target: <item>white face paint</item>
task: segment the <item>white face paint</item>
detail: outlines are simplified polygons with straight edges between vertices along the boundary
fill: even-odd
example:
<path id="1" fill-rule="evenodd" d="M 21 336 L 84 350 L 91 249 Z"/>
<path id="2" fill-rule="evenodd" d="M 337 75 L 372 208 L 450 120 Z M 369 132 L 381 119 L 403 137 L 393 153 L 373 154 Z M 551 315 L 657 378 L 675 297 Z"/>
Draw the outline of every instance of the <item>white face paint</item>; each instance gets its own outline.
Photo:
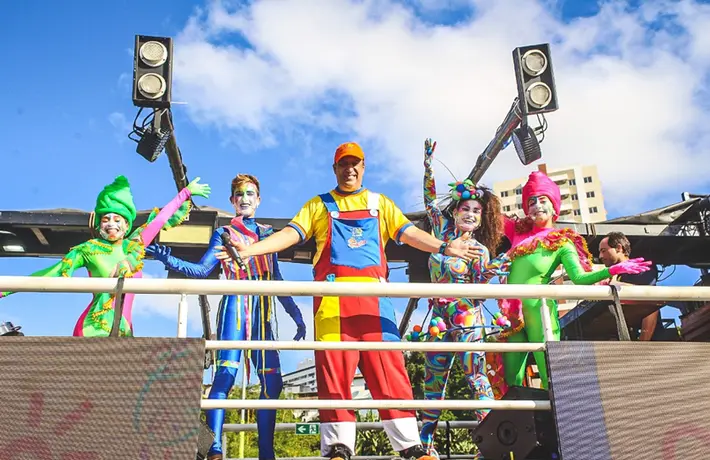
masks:
<path id="1" fill-rule="evenodd" d="M 483 210 L 480 202 L 476 200 L 467 200 L 462 202 L 454 212 L 454 221 L 459 232 L 473 232 L 480 228 L 482 219 L 482 214 Z"/>
<path id="2" fill-rule="evenodd" d="M 128 231 L 128 224 L 125 218 L 115 213 L 110 213 L 102 216 L 99 228 L 99 235 L 105 240 L 113 242 L 123 239 Z"/>
<path id="3" fill-rule="evenodd" d="M 235 190 L 234 194 L 231 200 L 237 215 L 240 215 L 245 218 L 249 218 L 253 217 L 260 202 L 256 187 L 253 183 L 248 182 L 240 188 Z"/>
<path id="4" fill-rule="evenodd" d="M 539 226 L 543 226 L 552 220 L 555 214 L 553 205 L 547 196 L 542 195 L 538 196 L 533 196 L 528 199 L 528 216 Z"/>

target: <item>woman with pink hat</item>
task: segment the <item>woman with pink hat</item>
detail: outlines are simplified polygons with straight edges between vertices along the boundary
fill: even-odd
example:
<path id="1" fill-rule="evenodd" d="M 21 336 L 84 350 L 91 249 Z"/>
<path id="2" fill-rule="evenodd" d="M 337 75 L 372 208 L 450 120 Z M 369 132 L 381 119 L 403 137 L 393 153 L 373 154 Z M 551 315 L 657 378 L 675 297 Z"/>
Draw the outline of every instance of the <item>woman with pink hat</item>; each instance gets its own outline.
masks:
<path id="1" fill-rule="evenodd" d="M 523 188 L 522 201 L 526 216 L 522 219 L 505 218 L 504 231 L 512 246 L 508 252 L 511 262 L 507 284 L 548 284 L 554 272 L 561 263 L 573 284 L 591 285 L 618 274 L 635 274 L 649 270 L 651 262 L 638 258 L 596 271 L 592 271 L 591 257 L 585 240 L 571 228 L 558 229 L 553 226 L 560 214 L 561 199 L 559 187 L 548 177 L 540 171 L 533 171 Z M 501 302 L 501 310 L 511 322 L 511 327 L 499 336 L 499 341 L 516 342 L 544 342 L 543 321 L 541 314 L 542 299 L 511 300 Z M 503 371 L 505 382 L 500 378 L 500 367 L 489 361 L 489 377 L 497 395 L 504 394 L 508 385 L 521 386 L 523 382 L 527 352 L 507 352 L 502 354 Z M 548 300 L 553 337 L 557 341 L 560 337 L 559 319 L 556 300 Z M 544 351 L 534 353 L 543 388 L 548 389 L 548 377 Z"/>

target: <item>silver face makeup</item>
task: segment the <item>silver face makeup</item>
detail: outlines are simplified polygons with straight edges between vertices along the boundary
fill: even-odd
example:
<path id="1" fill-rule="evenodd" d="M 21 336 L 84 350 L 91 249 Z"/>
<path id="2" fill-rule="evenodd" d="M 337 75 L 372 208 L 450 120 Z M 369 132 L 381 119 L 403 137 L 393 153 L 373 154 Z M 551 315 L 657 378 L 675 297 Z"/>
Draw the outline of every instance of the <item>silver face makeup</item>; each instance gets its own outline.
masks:
<path id="1" fill-rule="evenodd" d="M 102 238 L 107 241 L 114 242 L 124 238 L 128 229 L 128 224 L 125 218 L 115 213 L 110 213 L 102 216 L 99 228 L 99 233 Z"/>

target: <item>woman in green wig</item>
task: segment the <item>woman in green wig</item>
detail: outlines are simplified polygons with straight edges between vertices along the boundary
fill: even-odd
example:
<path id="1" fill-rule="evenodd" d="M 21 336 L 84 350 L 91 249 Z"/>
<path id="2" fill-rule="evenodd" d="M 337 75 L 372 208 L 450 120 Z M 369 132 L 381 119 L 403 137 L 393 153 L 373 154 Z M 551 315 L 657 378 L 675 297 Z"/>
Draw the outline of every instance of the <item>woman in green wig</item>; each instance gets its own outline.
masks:
<path id="1" fill-rule="evenodd" d="M 137 214 L 128 180 L 123 176 L 118 176 L 113 182 L 105 187 L 98 196 L 90 224 L 95 237 L 72 248 L 61 261 L 47 268 L 34 273 L 30 276 L 59 276 L 70 277 L 77 268 L 85 267 L 91 277 L 112 278 L 119 277 L 130 278 L 141 278 L 145 249 L 162 229 L 167 229 L 177 226 L 185 220 L 189 214 L 191 204 L 189 198 L 194 195 L 208 198 L 211 188 L 206 184 L 199 184 L 199 178 L 195 179 L 161 210 L 154 209 L 144 224 L 133 230 L 133 224 Z M 114 319 L 114 305 L 115 295 L 110 293 L 95 293 L 91 302 L 84 311 L 75 326 L 73 336 L 104 337 L 109 335 Z M 131 317 L 134 294 L 125 294 L 123 302 L 123 312 L 119 329 L 119 336 L 133 336 L 133 330 Z M 0 292 L 0 298 L 12 294 L 12 292 Z"/>

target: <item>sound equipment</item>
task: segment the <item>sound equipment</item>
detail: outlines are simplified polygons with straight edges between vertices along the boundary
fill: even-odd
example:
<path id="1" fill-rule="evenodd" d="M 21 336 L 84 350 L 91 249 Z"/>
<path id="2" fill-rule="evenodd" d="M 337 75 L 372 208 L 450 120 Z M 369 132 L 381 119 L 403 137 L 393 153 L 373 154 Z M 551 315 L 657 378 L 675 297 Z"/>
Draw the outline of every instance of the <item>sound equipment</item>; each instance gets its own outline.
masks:
<path id="1" fill-rule="evenodd" d="M 200 430 L 201 402 L 205 341 L 197 338 L 167 338 L 119 337 L 115 338 L 3 336 L 0 343 L 0 405 L 3 414 L 0 418 L 0 456 L 4 459 L 90 459 L 94 460 L 183 459 L 195 458 Z"/>
<path id="2" fill-rule="evenodd" d="M 607 342 L 562 341 L 547 343 L 548 368 L 551 381 L 551 394 L 562 460 L 630 460 L 634 459 L 693 460 L 706 459 L 710 450 L 710 395 L 706 384 L 710 369 L 710 344 L 690 342 L 657 342 L 619 341 Z"/>
<path id="3" fill-rule="evenodd" d="M 530 459 L 546 459 L 557 458 L 557 438 L 552 413 L 548 411 L 518 410 L 492 410 L 477 427 L 472 434 L 474 442 L 483 456 L 487 460 L 508 460 L 512 458 L 517 460 Z M 512 386 L 504 396 L 502 400 L 549 400 L 548 392 L 533 388 Z"/>
<path id="4" fill-rule="evenodd" d="M 197 455 L 196 460 L 205 460 L 213 443 L 215 439 L 215 433 L 209 428 L 205 422 L 201 420 L 200 423 L 200 429 L 198 439 Z"/>

